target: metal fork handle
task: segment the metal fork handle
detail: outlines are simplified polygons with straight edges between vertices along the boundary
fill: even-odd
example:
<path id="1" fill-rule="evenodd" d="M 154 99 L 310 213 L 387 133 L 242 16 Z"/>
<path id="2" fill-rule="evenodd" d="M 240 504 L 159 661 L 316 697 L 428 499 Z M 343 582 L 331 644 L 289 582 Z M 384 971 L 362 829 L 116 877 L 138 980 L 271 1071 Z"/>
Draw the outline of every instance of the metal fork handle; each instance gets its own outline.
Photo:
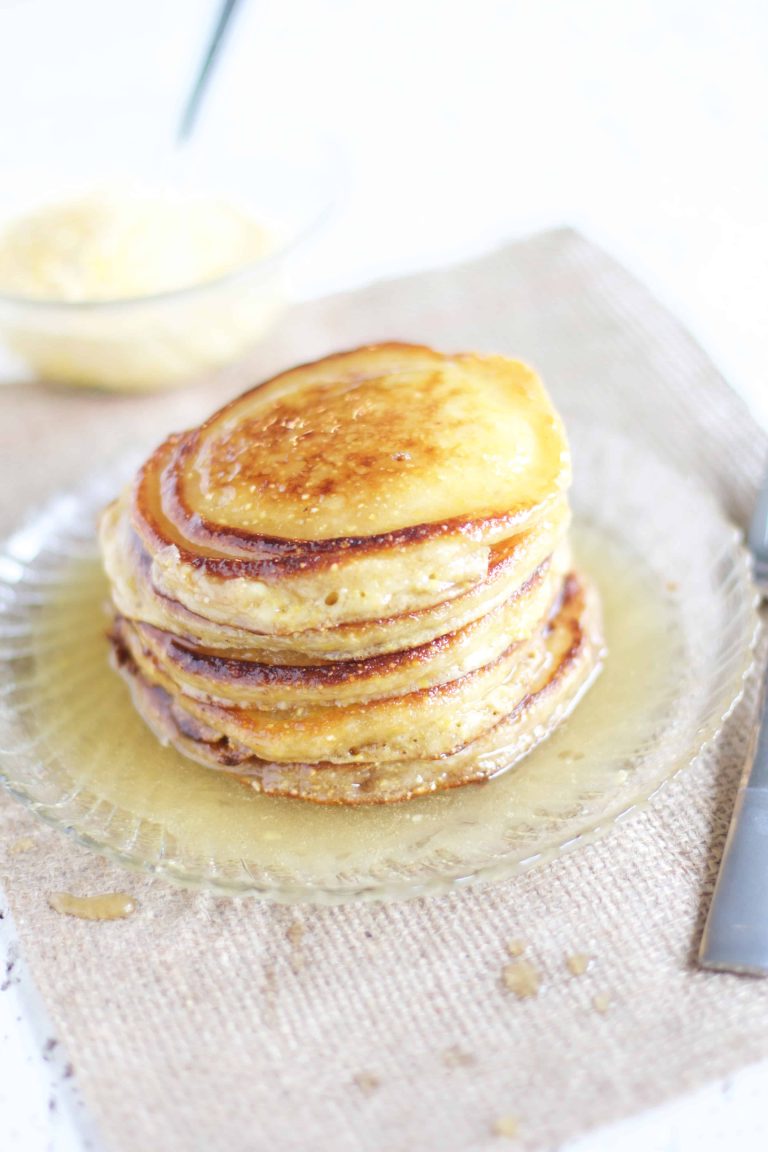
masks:
<path id="1" fill-rule="evenodd" d="M 233 12 L 238 0 L 224 0 L 204 58 L 185 106 L 177 134 L 177 141 L 182 144 L 191 134 L 200 106 L 205 88 L 211 74 L 218 55 Z"/>
<path id="2" fill-rule="evenodd" d="M 700 949 L 700 962 L 704 967 L 760 976 L 768 976 L 768 707 L 766 703 L 766 686 L 764 680 L 760 706 L 760 723 L 747 778 L 739 788 L 718 878 Z"/>

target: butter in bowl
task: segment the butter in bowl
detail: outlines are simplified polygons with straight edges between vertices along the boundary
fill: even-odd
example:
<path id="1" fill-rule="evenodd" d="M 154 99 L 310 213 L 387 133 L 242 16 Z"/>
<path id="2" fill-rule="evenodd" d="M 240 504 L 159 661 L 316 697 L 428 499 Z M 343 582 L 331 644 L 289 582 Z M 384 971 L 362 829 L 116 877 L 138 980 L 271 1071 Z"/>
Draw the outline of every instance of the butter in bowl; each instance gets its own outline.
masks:
<path id="1" fill-rule="evenodd" d="M 285 301 L 288 259 L 311 237 L 330 206 L 330 182 L 318 158 L 310 154 L 292 172 L 284 159 L 260 158 L 258 162 L 189 161 L 182 153 L 170 163 L 150 169 L 146 177 L 111 171 L 105 179 L 65 180 L 56 195 L 38 193 L 51 182 L 21 180 L 22 193 L 12 205 L 0 203 L 0 340 L 31 376 L 48 382 L 118 390 L 154 390 L 178 386 L 231 365 L 247 353 L 271 326 Z"/>

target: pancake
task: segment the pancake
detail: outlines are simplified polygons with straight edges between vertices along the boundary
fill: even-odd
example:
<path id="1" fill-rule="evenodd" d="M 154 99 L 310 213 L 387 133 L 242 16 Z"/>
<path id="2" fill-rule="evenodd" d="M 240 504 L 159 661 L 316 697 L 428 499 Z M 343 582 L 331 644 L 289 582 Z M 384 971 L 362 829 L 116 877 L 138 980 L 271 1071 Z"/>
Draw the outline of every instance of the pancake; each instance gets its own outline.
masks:
<path id="1" fill-rule="evenodd" d="M 135 706 L 160 739 L 213 769 L 233 772 L 259 791 L 331 803 L 384 803 L 487 778 L 511 765 L 562 720 L 598 671 L 602 657 L 599 603 L 587 577 L 573 572 L 568 538 L 570 455 L 563 426 L 536 374 L 524 364 L 497 356 L 445 355 L 414 345 L 384 344 L 338 354 L 281 374 L 231 401 L 197 428 L 171 435 L 153 452 L 129 487 L 103 512 L 99 539 L 111 592 L 113 661 L 129 683 Z"/>
<path id="2" fill-rule="evenodd" d="M 345 353 L 287 372 L 245 393 L 193 431 L 168 438 L 143 466 L 129 497 L 133 525 L 152 561 L 152 580 L 156 591 L 215 622 L 282 634 L 414 611 L 461 594 L 487 577 L 491 546 L 541 521 L 564 494 L 570 481 L 570 459 L 564 429 L 537 375 L 524 364 L 500 357 L 445 356 L 417 346 L 388 344 Z"/>
<path id="3" fill-rule="evenodd" d="M 189 715 L 265 760 L 278 762 L 323 761 L 338 764 L 444 756 L 476 738 L 514 708 L 549 659 L 549 643 L 577 622 L 582 598 L 581 587 L 573 576 L 565 585 L 569 590 L 554 617 L 527 641 L 512 644 L 494 660 L 454 680 L 397 696 L 366 700 L 341 707 L 332 705 L 273 709 L 226 706 L 209 703 L 182 693 L 179 700 Z M 145 679 L 164 688 L 171 695 L 178 695 L 178 686 L 135 640 L 135 633 L 125 633 L 127 651 Z"/>
<path id="4" fill-rule="evenodd" d="M 254 752 L 260 758 L 284 762 L 325 760 L 335 763 L 359 762 L 371 759 L 399 759 L 409 756 L 440 756 L 471 739 L 514 705 L 544 658 L 543 648 L 537 637 L 522 648 L 514 644 L 491 663 L 448 683 L 400 695 L 338 707 L 332 704 L 278 709 L 226 706 L 183 694 L 181 701 L 185 710 L 203 723 Z M 178 686 L 141 648 L 129 645 L 129 650 L 144 678 L 165 688 L 171 695 L 178 694 Z"/>
<path id="5" fill-rule="evenodd" d="M 565 551 L 543 564 L 511 598 L 463 628 L 435 638 L 422 645 L 364 659 L 307 664 L 262 663 L 245 658 L 239 653 L 191 645 L 170 633 L 148 624 L 117 618 L 114 628 L 117 640 L 132 652 L 139 665 L 147 658 L 184 693 L 208 703 L 242 707 L 283 708 L 330 704 L 338 706 L 365 700 L 397 696 L 454 680 L 498 659 L 510 645 L 529 638 L 538 628 L 542 617 L 549 615 L 560 592 L 569 554 Z"/>
<path id="6" fill-rule="evenodd" d="M 153 563 L 133 528 L 124 499 L 107 507 L 101 521 L 102 554 L 117 612 L 130 620 L 143 621 L 173 635 L 193 646 L 225 650 L 242 658 L 266 663 L 303 664 L 321 660 L 363 659 L 425 644 L 437 637 L 465 627 L 542 578 L 541 570 L 554 548 L 562 548 L 571 518 L 566 499 L 561 497 L 535 526 L 492 547 L 486 577 L 459 596 L 450 597 L 429 607 L 370 620 L 284 633 L 262 633 L 253 628 L 220 623 L 190 610 L 178 601 L 159 592 L 152 581 Z"/>
<path id="7" fill-rule="evenodd" d="M 287 764 L 265 761 L 192 715 L 178 699 L 144 679 L 124 649 L 117 648 L 117 665 L 129 684 L 136 707 L 162 742 L 173 745 L 184 755 L 212 769 L 235 773 L 254 789 L 263 793 L 326 803 L 353 805 L 395 802 L 462 785 L 485 782 L 514 765 L 544 739 L 568 716 L 599 671 L 604 652 L 598 600 L 591 585 L 582 577 L 573 576 L 566 581 L 562 608 L 549 627 L 546 639 L 547 657 L 514 708 L 472 741 L 444 756 L 340 765 L 325 762 Z"/>

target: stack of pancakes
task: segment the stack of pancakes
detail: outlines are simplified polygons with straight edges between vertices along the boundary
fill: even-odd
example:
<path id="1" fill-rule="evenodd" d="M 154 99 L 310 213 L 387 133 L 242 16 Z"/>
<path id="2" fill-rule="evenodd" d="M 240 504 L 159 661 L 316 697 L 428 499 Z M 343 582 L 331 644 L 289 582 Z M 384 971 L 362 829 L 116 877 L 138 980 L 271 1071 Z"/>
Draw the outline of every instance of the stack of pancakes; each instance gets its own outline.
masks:
<path id="1" fill-rule="evenodd" d="M 160 738 L 198 762 L 237 774 L 261 792 L 346 804 L 389 802 L 492 777 L 521 758 L 568 714 L 599 668 L 602 649 L 598 603 L 588 580 L 573 570 L 568 546 L 570 461 L 564 428 L 538 378 L 526 365 L 499 357 L 445 356 L 420 346 L 385 344 L 340 354 L 289 371 L 241 395 L 194 430 L 167 438 L 141 469 L 133 485 L 104 512 L 100 538 L 115 611 L 111 634 L 116 664 L 129 683 L 136 707 Z"/>

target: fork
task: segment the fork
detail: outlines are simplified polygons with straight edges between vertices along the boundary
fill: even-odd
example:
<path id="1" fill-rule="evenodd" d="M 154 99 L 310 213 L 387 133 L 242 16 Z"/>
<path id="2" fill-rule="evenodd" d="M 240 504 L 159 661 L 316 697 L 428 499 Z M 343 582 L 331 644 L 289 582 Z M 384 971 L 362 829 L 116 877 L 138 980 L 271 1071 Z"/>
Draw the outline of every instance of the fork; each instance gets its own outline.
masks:
<path id="1" fill-rule="evenodd" d="M 717 881 L 700 948 L 699 959 L 702 966 L 711 969 L 768 977 L 768 669 L 762 680 L 757 726 L 752 737 L 744 773 L 737 797 Z M 752 558 L 754 579 L 762 602 L 768 602 L 768 474 L 759 493 L 749 530 L 748 543 Z"/>

